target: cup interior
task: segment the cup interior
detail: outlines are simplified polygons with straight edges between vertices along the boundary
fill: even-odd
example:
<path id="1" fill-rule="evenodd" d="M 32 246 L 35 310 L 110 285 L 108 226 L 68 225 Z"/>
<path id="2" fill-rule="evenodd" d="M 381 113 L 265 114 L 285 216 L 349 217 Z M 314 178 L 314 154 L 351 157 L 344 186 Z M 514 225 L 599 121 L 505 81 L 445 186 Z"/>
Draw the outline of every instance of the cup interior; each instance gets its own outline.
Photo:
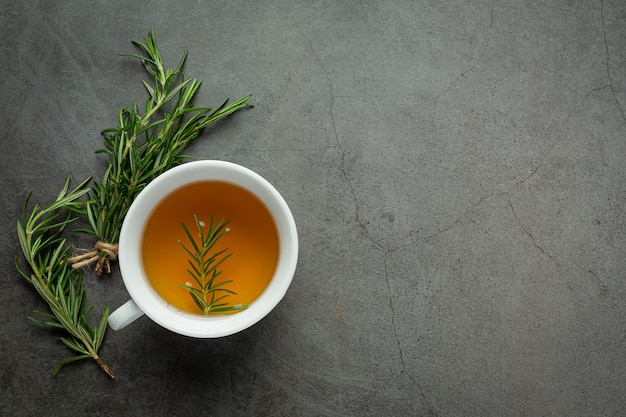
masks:
<path id="1" fill-rule="evenodd" d="M 283 198 L 272 185 L 258 174 L 242 166 L 227 161 L 204 160 L 185 163 L 169 170 L 154 180 L 140 193 L 132 204 L 126 216 L 120 233 L 119 250 L 119 263 L 124 283 L 132 299 L 143 312 L 156 323 L 170 330 L 183 335 L 200 338 L 212 338 L 230 335 L 248 328 L 266 316 L 283 298 L 292 280 L 298 257 L 298 240 L 296 226 L 291 211 Z M 229 182 L 249 190 L 267 207 L 273 218 L 278 232 L 279 248 L 277 265 L 269 284 L 259 297 L 244 310 L 233 314 L 225 315 L 206 316 L 184 312 L 166 303 L 151 286 L 142 261 L 142 240 L 148 218 L 157 205 L 170 193 L 183 186 L 195 182 L 208 180 Z"/>

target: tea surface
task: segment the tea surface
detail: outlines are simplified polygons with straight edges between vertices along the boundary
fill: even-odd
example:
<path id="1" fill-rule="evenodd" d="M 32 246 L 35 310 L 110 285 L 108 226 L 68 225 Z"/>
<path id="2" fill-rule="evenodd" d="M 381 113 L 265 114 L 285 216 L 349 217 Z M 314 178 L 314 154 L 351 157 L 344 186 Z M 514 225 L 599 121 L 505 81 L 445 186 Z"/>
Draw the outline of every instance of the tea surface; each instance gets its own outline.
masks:
<path id="1" fill-rule="evenodd" d="M 279 243 L 277 230 L 270 212 L 254 194 L 234 184 L 218 181 L 200 181 L 183 187 L 168 195 L 152 212 L 145 228 L 142 244 L 143 264 L 152 286 L 162 298 L 170 304 L 184 311 L 202 314 L 186 289 L 177 288 L 178 285 L 197 285 L 187 271 L 189 256 L 180 245 L 179 241 L 190 248 L 190 243 L 181 226 L 183 221 L 194 237 L 197 233 L 194 215 L 208 225 L 212 214 L 216 223 L 222 219 L 230 220 L 228 233 L 219 240 L 213 250 L 218 251 L 225 249 L 233 255 L 218 267 L 223 271 L 216 281 L 234 280 L 226 287 L 238 293 L 223 299 L 230 305 L 249 305 L 264 291 L 273 275 L 278 261 Z"/>

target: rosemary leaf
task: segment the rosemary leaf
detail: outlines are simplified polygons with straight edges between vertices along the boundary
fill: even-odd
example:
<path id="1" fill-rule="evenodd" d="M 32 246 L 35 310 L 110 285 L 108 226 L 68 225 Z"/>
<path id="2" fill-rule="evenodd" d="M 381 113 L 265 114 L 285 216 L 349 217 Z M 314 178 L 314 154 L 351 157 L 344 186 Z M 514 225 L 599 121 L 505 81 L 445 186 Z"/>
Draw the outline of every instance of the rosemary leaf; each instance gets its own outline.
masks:
<path id="1" fill-rule="evenodd" d="M 83 346 L 80 345 L 75 339 L 64 337 L 59 337 L 59 340 L 62 342 L 71 349 L 75 351 L 80 353 L 84 353 L 86 355 L 85 359 L 89 357 L 89 352 L 86 351 Z"/>
<path id="2" fill-rule="evenodd" d="M 101 319 L 99 324 L 96 329 L 96 333 L 95 338 L 94 347 L 97 351 L 99 349 L 104 339 L 105 334 L 107 327 L 107 322 L 109 315 L 109 309 L 105 308 L 101 314 Z"/>
<path id="3" fill-rule="evenodd" d="M 58 363 L 57 364 L 53 370 L 53 376 L 56 376 L 63 366 L 72 362 L 84 359 L 87 359 L 91 357 L 90 354 L 83 354 L 85 355 L 81 355 L 68 358 L 63 360 Z M 67 346 L 71 347 L 70 345 Z"/>
<path id="4" fill-rule="evenodd" d="M 36 323 L 53 327 L 62 328 L 60 329 L 64 328 L 62 324 L 57 321 L 54 317 L 55 316 L 51 316 L 54 320 L 55 321 L 50 321 L 32 318 L 33 317 L 28 317 L 28 319 Z M 32 311 L 39 314 L 44 314 L 41 312 L 36 310 Z"/>

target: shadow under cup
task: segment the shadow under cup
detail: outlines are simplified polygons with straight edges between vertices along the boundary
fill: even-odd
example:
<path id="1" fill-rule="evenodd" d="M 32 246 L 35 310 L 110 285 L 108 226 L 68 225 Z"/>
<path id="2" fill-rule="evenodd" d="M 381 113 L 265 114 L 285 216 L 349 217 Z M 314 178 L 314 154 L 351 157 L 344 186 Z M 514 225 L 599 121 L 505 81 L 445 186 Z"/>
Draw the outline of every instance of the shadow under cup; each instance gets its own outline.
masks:
<path id="1" fill-rule="evenodd" d="M 286 202 L 274 187 L 258 174 L 242 166 L 224 161 L 206 160 L 185 163 L 167 171 L 155 179 L 140 193 L 132 204 L 125 218 L 120 234 L 118 258 L 123 280 L 131 299 L 111 314 L 109 324 L 114 330 L 119 330 L 144 314 L 161 326 L 179 334 L 200 338 L 212 338 L 230 335 L 248 328 L 266 316 L 283 298 L 293 278 L 298 258 L 298 237 L 294 218 Z M 264 204 L 273 218 L 278 234 L 278 258 L 274 274 L 264 291 L 244 310 L 232 314 L 206 316 L 184 312 L 166 303 L 153 288 L 148 279 L 142 260 L 142 244 L 146 223 L 155 209 L 166 196 L 183 186 L 200 181 L 216 181 L 227 182 L 241 187 L 251 192 Z"/>

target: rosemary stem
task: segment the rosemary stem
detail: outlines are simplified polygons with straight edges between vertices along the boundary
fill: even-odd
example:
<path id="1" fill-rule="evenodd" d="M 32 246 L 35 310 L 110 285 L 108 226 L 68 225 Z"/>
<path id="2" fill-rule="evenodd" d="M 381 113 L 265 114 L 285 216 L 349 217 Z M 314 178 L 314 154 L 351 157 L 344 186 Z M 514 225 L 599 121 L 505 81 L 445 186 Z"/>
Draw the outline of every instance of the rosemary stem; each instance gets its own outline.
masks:
<path id="1" fill-rule="evenodd" d="M 100 357 L 96 356 L 94 359 L 98 364 L 104 371 L 106 373 L 112 378 L 116 378 L 114 374 L 109 368 L 101 359 Z"/>

